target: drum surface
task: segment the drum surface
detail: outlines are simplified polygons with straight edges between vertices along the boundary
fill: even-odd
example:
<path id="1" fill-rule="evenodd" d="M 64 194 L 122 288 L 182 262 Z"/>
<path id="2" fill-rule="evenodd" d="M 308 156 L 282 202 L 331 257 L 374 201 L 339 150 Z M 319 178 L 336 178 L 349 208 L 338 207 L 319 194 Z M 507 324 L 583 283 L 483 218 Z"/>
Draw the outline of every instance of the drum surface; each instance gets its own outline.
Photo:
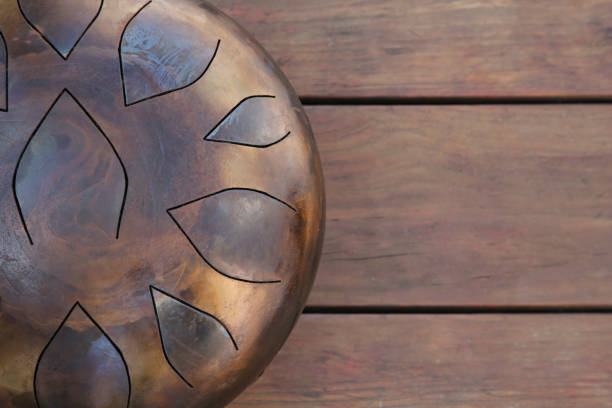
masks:
<path id="1" fill-rule="evenodd" d="M 322 172 L 309 123 L 295 93 L 271 58 L 235 23 L 205 2 L 194 0 L 0 0 L 0 8 L 0 332 L 0 407 L 223 407 L 261 374 L 288 336 L 305 303 L 315 275 L 322 244 L 324 209 Z"/>

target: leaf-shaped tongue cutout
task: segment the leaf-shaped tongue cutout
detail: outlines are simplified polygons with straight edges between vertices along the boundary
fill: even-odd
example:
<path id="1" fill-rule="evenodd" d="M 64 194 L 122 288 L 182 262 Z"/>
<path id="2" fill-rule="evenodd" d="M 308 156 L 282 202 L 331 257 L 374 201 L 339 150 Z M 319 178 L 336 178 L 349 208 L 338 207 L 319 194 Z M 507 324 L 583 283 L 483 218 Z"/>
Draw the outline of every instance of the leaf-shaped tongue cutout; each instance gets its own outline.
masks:
<path id="1" fill-rule="evenodd" d="M 299 226 L 299 219 L 294 208 L 288 204 L 266 193 L 250 189 L 236 188 L 221 191 L 167 210 L 170 216 L 205 262 L 219 273 L 236 280 L 253 283 L 278 283 L 282 274 L 290 268 L 285 254 L 298 251 L 298 246 L 295 238 L 296 230 Z"/>
<path id="2" fill-rule="evenodd" d="M 36 401 L 39 408 L 56 407 L 125 408 L 129 405 L 131 387 L 128 368 L 120 350 L 80 304 L 76 303 L 70 311 L 40 355 L 35 371 L 34 386 Z"/>
<path id="3" fill-rule="evenodd" d="M 261 95 L 255 95 L 244 99 L 225 116 L 220 122 L 204 139 L 210 141 L 235 144 L 244 146 L 264 148 L 277 144 L 289 136 L 290 132 L 287 125 L 287 121 L 277 107 L 277 102 L 275 96 Z M 254 122 L 252 118 L 258 118 Z"/>
<path id="4" fill-rule="evenodd" d="M 19 8 L 25 19 L 63 59 L 68 59 L 71 53 L 101 12 L 104 0 L 18 0 Z"/>
<path id="5" fill-rule="evenodd" d="M 55 236 L 72 243 L 94 245 L 118 238 L 120 224 L 128 185 L 127 174 L 117 152 L 100 127 L 68 90 L 64 90 L 58 97 L 30 137 L 23 150 L 16 167 L 13 180 L 14 195 L 26 233 L 32 245 L 38 234 L 46 237 Z"/>
<path id="6" fill-rule="evenodd" d="M 6 41 L 3 34 L 0 31 L 0 111 L 8 112 L 8 51 Z"/>
<path id="7" fill-rule="evenodd" d="M 179 11 L 167 2 L 149 2 L 138 11 L 127 24 L 121 37 L 119 50 L 125 105 L 130 105 L 188 87 L 197 81 L 203 76 L 214 59 L 221 42 L 209 33 L 197 20 Z M 170 14 L 173 19 L 167 19 Z M 202 38 L 208 39 L 202 42 Z"/>
<path id="8" fill-rule="evenodd" d="M 221 321 L 212 315 L 193 306 L 151 285 L 150 290 L 157 319 L 163 351 L 167 361 L 173 369 L 186 384 L 193 387 L 189 379 L 197 378 L 203 367 L 206 367 L 232 357 L 238 349 L 236 342 L 227 328 Z"/>

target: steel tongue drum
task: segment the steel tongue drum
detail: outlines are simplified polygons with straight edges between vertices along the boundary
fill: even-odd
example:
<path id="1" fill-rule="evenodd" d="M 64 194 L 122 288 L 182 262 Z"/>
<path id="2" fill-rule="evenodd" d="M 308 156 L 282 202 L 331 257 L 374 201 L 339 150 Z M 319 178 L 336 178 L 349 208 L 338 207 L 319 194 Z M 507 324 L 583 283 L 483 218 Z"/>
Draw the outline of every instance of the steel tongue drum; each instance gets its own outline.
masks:
<path id="1" fill-rule="evenodd" d="M 261 47 L 229 18 L 201 0 L 1 0 L 0 5 L 0 359 L 0 407 L 16 407 L 122 407 L 224 407 L 259 376 L 284 343 L 303 308 L 314 279 L 321 250 L 324 220 L 324 189 L 319 158 L 307 117 L 288 81 Z"/>

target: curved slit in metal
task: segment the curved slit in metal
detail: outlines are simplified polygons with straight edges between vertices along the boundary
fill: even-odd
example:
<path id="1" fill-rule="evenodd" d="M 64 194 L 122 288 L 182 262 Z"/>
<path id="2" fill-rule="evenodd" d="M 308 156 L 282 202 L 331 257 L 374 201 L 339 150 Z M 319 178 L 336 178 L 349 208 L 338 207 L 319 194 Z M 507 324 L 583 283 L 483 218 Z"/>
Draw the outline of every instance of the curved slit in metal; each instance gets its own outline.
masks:
<path id="1" fill-rule="evenodd" d="M 150 284 L 149 288 L 159 333 L 164 356 L 167 362 L 173 370 L 190 388 L 194 388 L 194 387 L 173 364 L 167 353 L 162 333 L 162 330 L 154 295 L 154 290 L 178 302 L 186 307 L 203 314 L 215 320 L 228 334 L 236 351 L 240 350 L 233 336 L 227 326 L 219 319 L 213 315 L 202 310 L 186 302 L 171 294 Z"/>
<path id="2" fill-rule="evenodd" d="M 42 31 L 39 30 L 36 26 L 27 16 L 23 9 L 21 4 L 21 0 L 17 1 L 20 13 L 26 21 L 41 37 L 45 42 L 51 46 L 53 50 L 57 52 L 63 60 L 67 60 L 86 33 L 94 23 L 97 19 L 101 13 L 104 4 L 104 0 L 100 0 L 100 5 L 96 14 L 94 17 L 86 27 L 76 41 L 69 51 L 66 56 L 63 55 Z"/>
<path id="3" fill-rule="evenodd" d="M 21 222 L 31 245 L 34 245 L 34 243 L 26 223 L 17 193 L 16 185 L 17 179 L 17 173 L 24 155 L 33 138 L 47 118 L 48 116 L 64 93 L 68 94 L 85 114 L 107 141 L 118 160 L 123 171 L 125 184 L 116 232 L 116 239 L 119 239 L 119 234 L 127 197 L 129 181 L 125 165 L 114 145 L 104 132 L 101 127 L 72 93 L 68 89 L 64 89 L 54 101 L 34 130 L 26 143 L 20 154 L 13 174 L 12 185 L 13 195 L 19 214 Z"/>
<path id="4" fill-rule="evenodd" d="M 128 21 L 121 34 L 118 48 L 119 58 L 119 63 L 121 74 L 121 78 L 125 107 L 127 107 L 159 97 L 171 93 L 182 90 L 196 83 L 203 77 L 210 67 L 215 59 L 221 44 L 221 39 L 218 40 L 215 50 L 210 60 L 200 75 L 189 83 L 178 88 L 162 92 L 131 103 L 127 103 L 127 91 L 125 83 L 124 68 L 122 53 L 122 43 L 127 29 L 133 20 L 148 6 L 152 3 L 152 0 L 142 6 Z"/>
<path id="5" fill-rule="evenodd" d="M 111 338 L 82 305 L 77 301 L 71 308 L 41 352 L 38 358 L 34 372 L 33 385 L 35 401 L 38 408 L 42 408 L 39 399 L 36 387 L 36 380 L 38 373 L 40 364 L 45 353 L 52 343 L 75 309 L 78 306 L 81 310 L 94 325 L 106 338 L 115 349 L 119 355 L 123 363 L 126 372 L 128 384 L 128 390 L 127 407 L 129 407 L 131 396 L 131 380 L 128 365 L 119 347 L 115 344 Z"/>

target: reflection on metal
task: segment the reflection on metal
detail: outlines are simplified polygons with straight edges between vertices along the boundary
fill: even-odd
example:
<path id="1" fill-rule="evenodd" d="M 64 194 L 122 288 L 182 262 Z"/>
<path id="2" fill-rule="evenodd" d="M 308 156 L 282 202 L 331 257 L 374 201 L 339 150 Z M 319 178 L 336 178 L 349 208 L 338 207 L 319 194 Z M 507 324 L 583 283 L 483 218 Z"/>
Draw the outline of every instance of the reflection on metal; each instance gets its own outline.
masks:
<path id="1" fill-rule="evenodd" d="M 21 0 L 0 4 L 0 136 L 0 165 L 9 177 L 0 183 L 5 194 L 0 195 L 0 407 L 88 406 L 87 407 L 225 406 L 259 375 L 281 347 L 305 304 L 320 256 L 324 217 L 323 183 L 318 155 L 305 113 L 285 78 L 263 50 L 228 18 L 200 0 L 159 0 L 136 2 L 132 0 Z"/>

